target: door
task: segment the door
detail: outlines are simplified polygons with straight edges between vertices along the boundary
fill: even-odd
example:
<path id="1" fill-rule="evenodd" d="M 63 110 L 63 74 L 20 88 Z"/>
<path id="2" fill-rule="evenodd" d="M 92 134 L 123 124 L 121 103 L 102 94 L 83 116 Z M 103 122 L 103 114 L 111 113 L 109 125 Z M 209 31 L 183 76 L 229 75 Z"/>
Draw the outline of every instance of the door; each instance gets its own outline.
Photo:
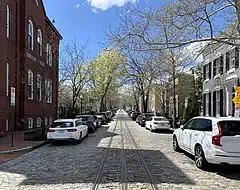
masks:
<path id="1" fill-rule="evenodd" d="M 190 145 L 191 139 L 191 135 L 193 132 L 194 125 L 196 120 L 194 119 L 190 120 L 183 128 L 182 135 L 182 145 L 185 150 L 190 152 L 191 150 Z"/>
<path id="2" fill-rule="evenodd" d="M 191 152 L 194 153 L 195 146 L 197 143 L 201 144 L 201 146 L 205 149 L 207 149 L 207 146 L 204 145 L 209 144 L 209 140 L 210 138 L 211 140 L 212 128 L 212 121 L 209 119 L 196 119 L 194 126 L 194 130 L 190 138 L 191 138 L 191 142 L 190 146 L 191 148 Z M 206 142 L 207 140 L 208 142 Z"/>

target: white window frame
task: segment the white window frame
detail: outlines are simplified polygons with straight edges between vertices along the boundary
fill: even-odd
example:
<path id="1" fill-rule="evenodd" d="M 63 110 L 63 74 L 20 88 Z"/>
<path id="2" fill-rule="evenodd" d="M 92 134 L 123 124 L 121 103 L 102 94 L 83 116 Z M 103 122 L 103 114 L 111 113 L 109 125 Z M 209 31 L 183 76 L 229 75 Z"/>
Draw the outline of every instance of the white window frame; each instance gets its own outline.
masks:
<path id="1" fill-rule="evenodd" d="M 33 26 L 33 22 L 30 20 L 28 20 L 28 39 L 30 35 L 31 38 L 31 42 L 30 43 L 32 44 L 29 44 L 29 38 L 28 41 L 28 46 L 30 50 L 33 50 L 34 49 L 33 45 L 34 33 Z M 30 46 L 31 45 L 31 48 Z"/>
<path id="2" fill-rule="evenodd" d="M 42 32 L 39 28 L 37 31 L 37 36 L 38 50 L 38 55 L 41 56 L 42 56 Z"/>
<path id="3" fill-rule="evenodd" d="M 234 48 L 230 50 L 229 53 L 229 70 L 233 69 L 234 67 L 235 69 L 235 48 Z"/>
<path id="4" fill-rule="evenodd" d="M 48 119 L 49 118 L 45 117 L 44 122 L 45 122 L 45 126 L 49 125 L 48 124 Z"/>
<path id="5" fill-rule="evenodd" d="M 48 103 L 52 103 L 52 80 L 46 79 L 45 80 L 45 101 Z"/>
<path id="6" fill-rule="evenodd" d="M 52 62 L 53 58 L 52 55 L 53 57 L 52 52 L 52 48 L 53 47 L 49 46 L 49 66 L 52 67 Z"/>
<path id="7" fill-rule="evenodd" d="M 37 127 L 41 127 L 41 118 L 39 116 L 37 119 Z"/>
<path id="8" fill-rule="evenodd" d="M 10 66 L 8 62 L 6 65 L 6 96 L 9 96 L 9 90 L 10 76 Z"/>
<path id="9" fill-rule="evenodd" d="M 40 74 L 37 74 L 37 88 L 38 92 L 37 90 L 37 96 L 38 100 L 42 100 L 42 78 Z M 41 94 L 38 94 L 39 93 Z"/>
<path id="10" fill-rule="evenodd" d="M 32 129 L 33 127 L 33 118 L 28 118 L 28 129 Z"/>
<path id="11" fill-rule="evenodd" d="M 28 94 L 28 99 L 33 99 L 33 93 L 34 89 L 33 82 L 33 72 L 30 70 L 28 70 L 28 92 L 27 90 Z M 31 86 L 31 96 L 29 96 L 29 86 Z"/>
<path id="12" fill-rule="evenodd" d="M 7 35 L 6 33 L 7 38 L 10 38 L 10 10 L 8 5 L 7 4 L 6 13 L 7 17 L 6 18 L 6 31 Z"/>

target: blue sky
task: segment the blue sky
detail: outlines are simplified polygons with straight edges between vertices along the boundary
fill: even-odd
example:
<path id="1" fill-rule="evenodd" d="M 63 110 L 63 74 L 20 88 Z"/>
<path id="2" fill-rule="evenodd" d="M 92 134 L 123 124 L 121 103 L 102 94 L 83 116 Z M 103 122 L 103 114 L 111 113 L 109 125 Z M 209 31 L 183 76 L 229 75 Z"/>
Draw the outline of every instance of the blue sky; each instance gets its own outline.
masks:
<path id="1" fill-rule="evenodd" d="M 93 57 L 105 47 L 102 43 L 106 42 L 105 32 L 109 31 L 110 28 L 114 28 L 119 24 L 119 20 L 117 11 L 123 9 L 130 3 L 135 3 L 139 0 L 43 0 L 48 17 L 55 20 L 55 25 L 58 29 L 64 38 L 63 43 L 68 42 L 72 40 L 77 40 L 78 43 L 86 43 L 89 39 L 88 50 L 89 56 Z M 140 5 L 145 7 L 146 1 L 153 5 L 152 1 L 159 3 L 159 1 L 155 0 L 140 0 Z"/>

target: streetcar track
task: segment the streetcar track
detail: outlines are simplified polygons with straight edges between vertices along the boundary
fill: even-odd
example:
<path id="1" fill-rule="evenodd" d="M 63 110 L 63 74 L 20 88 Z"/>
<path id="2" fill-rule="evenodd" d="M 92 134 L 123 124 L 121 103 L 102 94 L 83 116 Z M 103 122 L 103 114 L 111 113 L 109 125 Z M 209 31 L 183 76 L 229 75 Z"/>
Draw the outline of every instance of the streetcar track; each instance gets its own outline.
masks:
<path id="1" fill-rule="evenodd" d="M 100 166 L 95 179 L 94 184 L 92 188 L 92 190 L 97 190 L 99 185 L 99 183 L 101 179 L 102 171 L 104 167 L 107 157 L 108 156 L 111 144 L 112 144 L 113 136 L 111 136 L 107 147 L 106 153 L 105 153 Z M 118 124 L 119 118 L 117 118 L 117 120 L 113 130 L 112 133 L 114 133 L 116 129 Z"/>
<path id="2" fill-rule="evenodd" d="M 127 181 L 127 171 L 125 158 L 124 154 L 125 156 L 124 150 L 125 152 L 124 143 L 124 136 L 122 124 L 122 118 L 120 121 L 121 140 L 121 161 L 122 165 L 121 180 L 121 189 L 123 190 L 127 190 L 128 186 Z"/>
<path id="3" fill-rule="evenodd" d="M 129 128 L 126 123 L 126 121 L 124 121 L 124 123 L 129 135 L 130 136 L 133 143 L 139 156 L 141 160 L 142 164 L 144 167 L 145 172 L 146 172 L 149 183 L 150 184 L 152 189 L 154 190 L 158 190 L 158 188 L 156 184 L 155 184 L 151 173 L 143 157 L 142 153 L 141 153 L 137 144 Z"/>

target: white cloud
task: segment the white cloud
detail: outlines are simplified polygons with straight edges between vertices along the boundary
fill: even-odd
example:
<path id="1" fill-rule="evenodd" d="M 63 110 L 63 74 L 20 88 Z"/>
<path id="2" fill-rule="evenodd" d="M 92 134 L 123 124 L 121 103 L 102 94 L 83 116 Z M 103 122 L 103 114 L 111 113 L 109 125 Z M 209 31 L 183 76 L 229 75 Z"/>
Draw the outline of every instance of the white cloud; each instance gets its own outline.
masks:
<path id="1" fill-rule="evenodd" d="M 74 7 L 79 8 L 80 6 L 80 4 L 78 4 Z"/>
<path id="2" fill-rule="evenodd" d="M 93 12 L 98 12 L 95 10 L 100 10 L 105 11 L 110 8 L 114 6 L 122 7 L 123 6 L 127 3 L 130 2 L 128 3 L 133 3 L 137 1 L 138 0 L 87 0 L 87 1 L 90 5 L 92 8 Z"/>

